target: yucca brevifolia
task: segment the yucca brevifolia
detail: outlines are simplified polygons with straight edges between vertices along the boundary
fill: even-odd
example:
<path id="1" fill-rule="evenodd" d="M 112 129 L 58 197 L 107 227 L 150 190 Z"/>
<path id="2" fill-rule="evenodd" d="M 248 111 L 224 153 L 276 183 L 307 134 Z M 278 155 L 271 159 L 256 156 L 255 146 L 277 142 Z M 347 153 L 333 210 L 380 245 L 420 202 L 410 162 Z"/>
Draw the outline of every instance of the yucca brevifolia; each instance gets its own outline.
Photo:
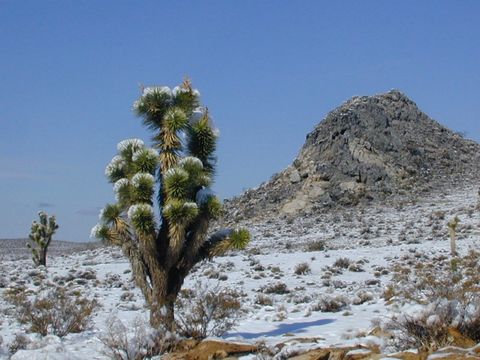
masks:
<path id="1" fill-rule="evenodd" d="M 101 213 L 101 223 L 92 229 L 92 235 L 108 242 L 120 245 L 131 261 L 134 277 L 150 307 L 152 325 L 157 327 L 163 322 L 172 330 L 174 326 L 174 304 L 185 278 L 195 264 L 231 249 L 243 249 L 250 239 L 248 231 L 243 229 L 223 229 L 208 235 L 210 220 L 218 218 L 221 214 L 222 204 L 210 189 L 214 173 L 217 132 L 213 127 L 207 110 L 199 106 L 199 92 L 193 89 L 189 81 L 185 81 L 182 85 L 173 89 L 166 87 L 145 88 L 139 100 L 135 102 L 134 109 L 147 127 L 153 131 L 154 148 L 147 148 L 140 139 L 130 139 L 119 142 L 118 153 L 106 168 L 106 175 L 114 188 L 117 202 L 106 206 Z M 159 210 L 158 217 L 154 216 L 155 190 L 159 190 L 156 200 Z"/>
<path id="2" fill-rule="evenodd" d="M 36 267 L 41 265 L 46 266 L 46 259 L 48 248 L 52 239 L 52 237 L 58 228 L 59 227 L 56 223 L 55 216 L 48 216 L 45 212 L 41 211 L 38 213 L 39 217 L 39 222 L 33 221 L 31 228 L 31 232 L 29 237 L 36 246 L 34 247 L 29 243 L 27 243 L 27 247 L 31 250 L 32 254 L 32 258 Z"/>
<path id="3" fill-rule="evenodd" d="M 447 225 L 449 232 L 450 237 L 451 253 L 452 257 L 457 255 L 456 246 L 456 233 L 458 225 L 460 221 L 460 220 L 456 215 L 452 220 L 447 223 Z"/>

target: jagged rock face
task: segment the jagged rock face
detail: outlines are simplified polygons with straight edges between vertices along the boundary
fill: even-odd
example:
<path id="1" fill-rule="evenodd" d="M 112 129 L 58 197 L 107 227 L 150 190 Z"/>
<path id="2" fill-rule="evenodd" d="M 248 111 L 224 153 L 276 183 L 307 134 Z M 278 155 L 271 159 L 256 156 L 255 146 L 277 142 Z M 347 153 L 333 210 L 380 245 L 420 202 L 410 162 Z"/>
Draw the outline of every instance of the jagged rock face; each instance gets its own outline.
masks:
<path id="1" fill-rule="evenodd" d="M 229 219 L 269 216 L 273 213 L 294 215 L 336 205 L 350 205 L 364 202 L 387 199 L 393 195 L 428 193 L 429 190 L 470 178 L 478 178 L 480 145 L 468 140 L 444 127 L 419 110 L 416 104 L 399 91 L 394 90 L 382 95 L 354 97 L 330 113 L 307 137 L 305 143 L 293 164 L 261 186 L 227 202 L 226 206 Z"/>

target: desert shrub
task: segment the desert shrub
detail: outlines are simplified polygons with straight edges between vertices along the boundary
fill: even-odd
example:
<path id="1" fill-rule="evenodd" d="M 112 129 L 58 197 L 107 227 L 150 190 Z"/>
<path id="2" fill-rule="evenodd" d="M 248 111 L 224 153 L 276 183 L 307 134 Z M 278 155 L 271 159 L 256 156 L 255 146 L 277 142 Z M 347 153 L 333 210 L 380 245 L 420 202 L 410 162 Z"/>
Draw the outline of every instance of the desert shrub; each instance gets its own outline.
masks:
<path id="1" fill-rule="evenodd" d="M 17 286 L 15 286 L 7 288 L 4 292 L 3 295 L 4 300 L 13 305 L 16 307 L 18 307 L 25 303 L 27 301 L 27 297 L 29 293 L 29 292 L 25 286 L 21 285 Z"/>
<path id="2" fill-rule="evenodd" d="M 258 264 L 255 265 L 252 269 L 255 271 L 262 272 L 260 271 L 265 271 L 265 267 L 262 265 L 258 263 Z"/>
<path id="3" fill-rule="evenodd" d="M 237 323 L 242 313 L 241 304 L 239 299 L 242 295 L 237 290 L 227 288 L 219 289 L 218 286 L 210 288 L 198 282 L 194 290 L 190 289 L 184 289 L 180 293 L 176 303 L 176 310 L 175 319 L 177 332 L 183 336 L 198 339 L 202 339 L 211 336 L 221 336 L 234 327 Z"/>
<path id="4" fill-rule="evenodd" d="M 286 284 L 281 282 L 277 282 L 277 283 L 267 285 L 261 288 L 261 292 L 268 294 L 277 294 L 281 295 L 286 294 L 290 292 L 288 289 Z"/>
<path id="5" fill-rule="evenodd" d="M 480 305 L 477 303 L 469 305 L 469 308 L 465 308 L 457 301 L 449 301 L 444 299 L 443 301 L 437 301 L 431 304 L 421 311 L 412 315 L 406 315 L 404 314 L 388 323 L 386 327 L 389 330 L 397 331 L 392 344 L 398 348 L 403 349 L 416 348 L 427 351 L 433 351 L 448 345 L 455 345 L 456 337 L 454 333 L 457 332 L 463 336 L 476 342 L 480 342 Z"/>
<path id="6" fill-rule="evenodd" d="M 203 273 L 203 275 L 210 279 L 218 279 L 220 275 L 220 273 L 219 271 L 215 269 L 209 268 L 210 269 L 206 269 Z"/>
<path id="7" fill-rule="evenodd" d="M 432 212 L 432 214 L 430 216 L 431 219 L 435 219 L 444 220 L 445 218 L 446 212 L 441 210 L 439 210 Z"/>
<path id="8" fill-rule="evenodd" d="M 449 330 L 457 312 L 452 302 L 447 302 L 443 303 L 438 303 L 431 306 L 421 312 L 414 315 L 403 315 L 399 318 L 395 318 L 387 325 L 387 329 L 395 331 L 398 335 L 394 337 L 393 343 L 398 348 L 405 349 L 414 348 L 426 351 L 434 351 L 439 348 L 450 344 L 451 338 L 449 335 Z"/>
<path id="9" fill-rule="evenodd" d="M 316 303 L 311 306 L 311 311 L 332 312 L 338 312 L 348 307 L 349 303 L 348 299 L 342 295 L 333 296 L 327 295 L 322 295 Z"/>
<path id="10" fill-rule="evenodd" d="M 365 285 L 370 286 L 375 286 L 380 284 L 382 282 L 378 279 L 369 279 L 365 280 Z"/>
<path id="11" fill-rule="evenodd" d="M 0 275 L 0 288 L 6 288 L 8 286 L 8 282 L 6 277 L 2 275 L 1 277 Z"/>
<path id="12" fill-rule="evenodd" d="M 352 263 L 348 266 L 348 270 L 354 272 L 363 272 L 365 271 L 361 265 L 357 263 Z"/>
<path id="13" fill-rule="evenodd" d="M 434 258 L 427 262 L 416 258 L 412 255 L 409 259 L 400 259 L 409 266 L 397 265 L 393 267 L 394 273 L 392 279 L 392 287 L 396 290 L 395 295 L 399 301 L 412 301 L 416 303 L 426 305 L 431 303 L 435 299 L 457 300 L 465 308 L 468 304 L 480 299 L 480 253 L 472 250 L 467 256 L 451 260 L 447 257 L 441 256 Z"/>
<path id="14" fill-rule="evenodd" d="M 352 300 L 352 303 L 355 305 L 359 305 L 365 303 L 365 302 L 373 300 L 373 296 L 372 293 L 369 292 L 364 290 L 359 290 L 355 295 Z"/>
<path id="15" fill-rule="evenodd" d="M 107 273 L 104 280 L 104 286 L 108 288 L 120 288 L 125 285 L 120 275 L 117 274 Z"/>
<path id="16" fill-rule="evenodd" d="M 271 359 L 278 353 L 279 349 L 269 344 L 263 339 L 255 341 L 255 344 L 257 351 L 255 355 L 255 360 L 269 360 Z"/>
<path id="17" fill-rule="evenodd" d="M 257 295 L 255 299 L 255 304 L 266 306 L 271 306 L 273 305 L 273 301 L 272 298 L 266 295 L 260 293 L 260 294 Z"/>
<path id="18" fill-rule="evenodd" d="M 271 266 L 273 267 L 269 267 L 270 270 L 272 274 L 281 274 L 282 272 L 280 268 L 281 267 L 275 266 Z"/>
<path id="19" fill-rule="evenodd" d="M 307 274 L 311 272 L 311 269 L 309 264 L 305 262 L 301 263 L 300 263 L 295 266 L 294 273 L 297 275 L 303 275 Z"/>
<path id="20" fill-rule="evenodd" d="M 480 307 L 477 302 L 474 312 L 467 317 L 464 316 L 463 321 L 460 322 L 457 327 L 460 333 L 473 340 L 480 343 Z"/>
<path id="21" fill-rule="evenodd" d="M 301 295 L 296 295 L 291 298 L 291 300 L 294 304 L 299 305 L 297 304 L 302 304 L 311 302 L 312 300 L 311 296 L 304 294 L 299 294 Z"/>
<path id="22" fill-rule="evenodd" d="M 133 301 L 135 300 L 135 296 L 132 292 L 128 291 L 122 293 L 120 297 L 121 300 L 126 302 Z"/>
<path id="23" fill-rule="evenodd" d="M 392 301 L 416 303 L 424 306 L 423 310 L 412 315 L 401 315 L 386 326 L 397 332 L 395 345 L 400 348 L 408 348 L 412 346 L 426 350 L 433 350 L 452 343 L 451 331 L 455 331 L 477 342 L 480 341 L 480 269 L 479 261 L 480 253 L 472 251 L 468 255 L 450 261 L 445 257 L 438 257 L 426 263 L 420 261 L 411 263 L 408 270 L 401 266 L 394 266 L 395 271 L 387 296 Z"/>
<path id="24" fill-rule="evenodd" d="M 277 311 L 275 315 L 273 316 L 272 321 L 279 322 L 283 321 L 284 320 L 288 317 L 286 309 L 280 307 Z"/>
<path id="25" fill-rule="evenodd" d="M 30 343 L 31 342 L 29 338 L 23 334 L 19 333 L 17 335 L 16 333 L 14 340 L 10 343 L 8 347 L 8 351 L 12 354 L 16 353 L 19 350 L 23 350 L 27 348 L 27 347 Z"/>
<path id="26" fill-rule="evenodd" d="M 351 263 L 350 259 L 343 257 L 344 258 L 340 258 L 336 259 L 336 260 L 333 265 L 334 267 L 348 269 Z"/>
<path id="27" fill-rule="evenodd" d="M 389 301 L 393 298 L 395 297 L 396 292 L 394 287 L 390 285 L 386 287 L 385 287 L 383 291 L 381 296 L 385 301 Z"/>
<path id="28" fill-rule="evenodd" d="M 306 251 L 310 252 L 319 251 L 324 251 L 326 248 L 326 244 L 324 240 L 316 240 L 309 242 L 306 246 Z"/>
<path id="29" fill-rule="evenodd" d="M 76 333 L 81 332 L 89 328 L 91 319 L 94 310 L 97 306 L 97 302 L 80 296 L 76 296 L 69 293 L 62 287 L 56 286 L 52 289 L 41 292 L 32 299 L 27 296 L 25 290 L 22 296 L 20 292 L 11 297 L 15 303 L 17 320 L 21 323 L 29 325 L 30 331 L 38 333 L 44 336 L 50 333 L 62 337 L 70 333 Z"/>
<path id="30" fill-rule="evenodd" d="M 114 360 L 141 360 L 175 350 L 179 342 L 179 338 L 170 332 L 151 328 L 144 320 L 137 318 L 127 327 L 123 322 L 114 316 L 107 321 L 107 328 L 106 333 L 99 338 L 105 347 L 104 354 Z"/>

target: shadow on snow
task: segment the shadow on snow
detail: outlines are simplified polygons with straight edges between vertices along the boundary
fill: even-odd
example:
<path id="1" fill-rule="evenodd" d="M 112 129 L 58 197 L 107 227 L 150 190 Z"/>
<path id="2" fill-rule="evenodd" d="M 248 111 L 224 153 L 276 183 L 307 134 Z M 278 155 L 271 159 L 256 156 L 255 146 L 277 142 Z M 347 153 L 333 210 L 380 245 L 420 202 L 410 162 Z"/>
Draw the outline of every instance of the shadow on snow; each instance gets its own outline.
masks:
<path id="1" fill-rule="evenodd" d="M 253 333 L 255 332 L 241 332 L 227 333 L 223 338 L 230 337 L 242 337 L 245 339 L 253 339 L 259 337 L 280 336 L 286 333 L 302 333 L 306 332 L 308 327 L 326 325 L 334 322 L 336 319 L 321 319 L 315 321 L 305 322 L 287 323 L 283 323 L 279 325 L 274 329 L 270 331 Z"/>

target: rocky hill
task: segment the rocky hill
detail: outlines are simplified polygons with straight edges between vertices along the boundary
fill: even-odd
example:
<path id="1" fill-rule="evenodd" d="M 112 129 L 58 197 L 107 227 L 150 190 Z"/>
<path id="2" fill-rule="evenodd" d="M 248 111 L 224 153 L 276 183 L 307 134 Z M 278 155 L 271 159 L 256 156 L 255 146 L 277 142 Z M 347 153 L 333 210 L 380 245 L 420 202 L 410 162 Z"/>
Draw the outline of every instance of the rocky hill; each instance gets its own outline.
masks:
<path id="1" fill-rule="evenodd" d="M 389 200 L 404 197 L 420 196 L 478 178 L 480 145 L 444 127 L 421 111 L 413 101 L 396 89 L 382 95 L 354 97 L 331 112 L 307 135 L 305 143 L 294 163 L 258 187 L 226 202 L 227 221 L 283 215 L 295 215 L 314 212 L 328 207 Z"/>

